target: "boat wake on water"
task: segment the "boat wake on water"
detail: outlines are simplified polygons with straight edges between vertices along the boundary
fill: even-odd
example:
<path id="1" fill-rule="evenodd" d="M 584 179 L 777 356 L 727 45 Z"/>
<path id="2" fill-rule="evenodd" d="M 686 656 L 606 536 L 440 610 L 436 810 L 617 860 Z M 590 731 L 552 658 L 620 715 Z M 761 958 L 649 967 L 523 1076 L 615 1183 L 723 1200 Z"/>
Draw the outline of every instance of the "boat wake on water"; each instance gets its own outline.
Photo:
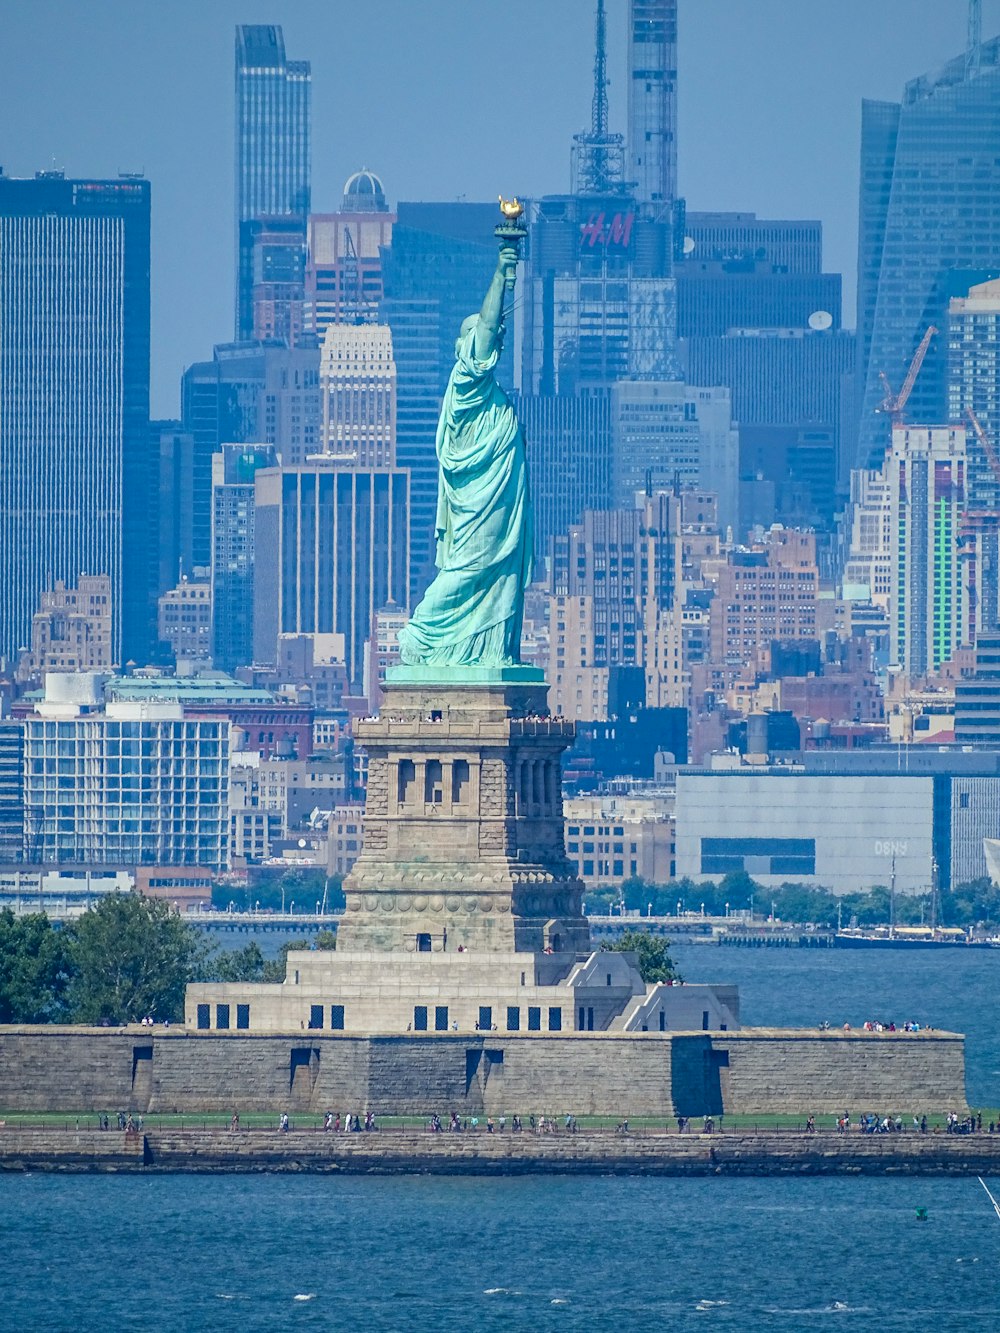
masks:
<path id="1" fill-rule="evenodd" d="M 994 1209 L 996 1216 L 1000 1219 L 1000 1205 L 986 1184 L 982 1177 L 977 1177 L 980 1183 L 987 1194 Z"/>

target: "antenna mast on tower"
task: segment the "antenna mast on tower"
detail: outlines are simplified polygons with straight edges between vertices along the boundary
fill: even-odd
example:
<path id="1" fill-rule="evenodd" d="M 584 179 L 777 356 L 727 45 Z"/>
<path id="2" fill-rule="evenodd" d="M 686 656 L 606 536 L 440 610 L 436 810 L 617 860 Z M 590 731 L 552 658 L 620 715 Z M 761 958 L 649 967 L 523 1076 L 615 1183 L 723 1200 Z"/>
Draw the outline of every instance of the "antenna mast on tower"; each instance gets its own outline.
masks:
<path id="1" fill-rule="evenodd" d="M 606 37 L 606 18 L 604 0 L 598 0 L 596 20 L 595 45 L 596 49 L 594 73 L 595 86 L 592 107 L 592 134 L 595 138 L 607 136 L 608 127 L 607 66 Z"/>
<path id="2" fill-rule="evenodd" d="M 598 0 L 595 28 L 594 92 L 592 103 L 592 122 L 590 131 L 575 135 L 572 153 L 572 191 L 577 194 L 607 194 L 621 190 L 624 179 L 625 152 L 623 135 L 608 133 L 609 115 L 607 65 L 607 44 L 605 0 Z"/>

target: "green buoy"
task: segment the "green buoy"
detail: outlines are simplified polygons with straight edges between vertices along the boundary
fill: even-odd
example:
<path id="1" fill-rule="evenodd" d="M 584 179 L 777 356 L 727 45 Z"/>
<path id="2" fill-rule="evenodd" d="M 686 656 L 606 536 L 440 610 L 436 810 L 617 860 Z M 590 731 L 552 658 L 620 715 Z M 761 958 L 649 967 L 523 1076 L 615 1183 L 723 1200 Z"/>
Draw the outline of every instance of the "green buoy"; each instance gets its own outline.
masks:
<path id="1" fill-rule="evenodd" d="M 926 1206 L 918 1206 L 916 1209 L 916 1220 L 923 1222 L 928 1221 L 928 1210 Z"/>

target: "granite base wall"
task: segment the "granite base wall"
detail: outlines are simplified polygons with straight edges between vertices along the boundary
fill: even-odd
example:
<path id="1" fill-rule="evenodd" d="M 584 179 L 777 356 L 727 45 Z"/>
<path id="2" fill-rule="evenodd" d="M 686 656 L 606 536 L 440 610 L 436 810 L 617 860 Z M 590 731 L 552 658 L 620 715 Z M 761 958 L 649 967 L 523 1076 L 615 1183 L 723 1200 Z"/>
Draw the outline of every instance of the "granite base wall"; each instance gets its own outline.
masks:
<path id="1" fill-rule="evenodd" d="M 90 1130 L 21 1128 L 0 1126 L 0 1174 L 10 1171 L 97 1172 L 287 1172 L 484 1174 L 505 1175 L 548 1173 L 732 1176 L 777 1175 L 996 1175 L 1000 1169 L 1000 1135 L 900 1134 L 882 1136 L 820 1132 L 678 1134 L 655 1131 L 619 1135 L 610 1130 L 552 1134 L 387 1132 L 372 1134 L 330 1134 L 293 1128 L 287 1135 L 271 1130 L 155 1129 L 136 1134 Z"/>
<path id="2" fill-rule="evenodd" d="M 106 1111 L 179 1112 L 374 1110 L 377 1114 L 565 1114 L 671 1118 L 677 1115 L 898 1112 L 937 1112 L 964 1107 L 964 1038 L 951 1034 L 849 1034 L 745 1029 L 738 1033 L 579 1033 L 339 1035 L 304 1032 L 280 1036 L 164 1029 L 0 1028 L 0 1111 Z"/>

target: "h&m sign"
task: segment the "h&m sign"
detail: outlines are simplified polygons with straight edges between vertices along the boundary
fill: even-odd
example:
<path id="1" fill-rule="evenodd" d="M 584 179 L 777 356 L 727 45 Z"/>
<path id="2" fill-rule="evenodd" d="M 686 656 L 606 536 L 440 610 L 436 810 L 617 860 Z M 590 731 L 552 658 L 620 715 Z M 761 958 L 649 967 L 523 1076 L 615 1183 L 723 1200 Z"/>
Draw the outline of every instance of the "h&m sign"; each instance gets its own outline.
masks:
<path id="1" fill-rule="evenodd" d="M 581 225 L 581 248 L 593 248 L 599 245 L 624 249 L 629 246 L 635 216 L 634 212 L 624 213 L 616 212 L 608 222 L 605 211 L 593 212 L 587 222 Z"/>

